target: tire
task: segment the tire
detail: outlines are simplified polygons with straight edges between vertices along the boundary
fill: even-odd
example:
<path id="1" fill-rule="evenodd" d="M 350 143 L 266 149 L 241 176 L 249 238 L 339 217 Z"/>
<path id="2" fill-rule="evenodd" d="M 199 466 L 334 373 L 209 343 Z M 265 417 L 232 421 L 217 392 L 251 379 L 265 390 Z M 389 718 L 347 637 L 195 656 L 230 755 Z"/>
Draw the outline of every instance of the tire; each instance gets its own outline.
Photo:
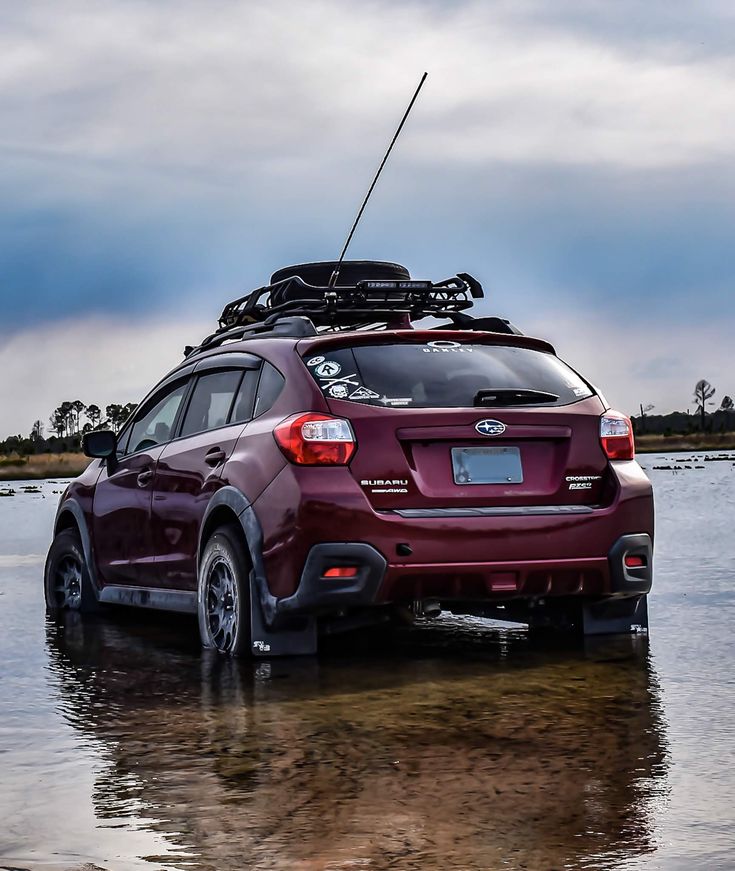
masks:
<path id="1" fill-rule="evenodd" d="M 80 538 L 76 529 L 65 529 L 57 534 L 52 543 L 47 556 L 44 573 L 44 592 L 47 611 L 55 613 L 66 610 L 87 613 L 97 610 L 97 602 Z"/>
<path id="2" fill-rule="evenodd" d="M 250 562 L 237 530 L 230 526 L 223 526 L 216 530 L 205 545 L 199 569 L 197 602 L 200 635 L 203 646 L 230 656 L 249 656 L 251 652 L 250 579 Z"/>

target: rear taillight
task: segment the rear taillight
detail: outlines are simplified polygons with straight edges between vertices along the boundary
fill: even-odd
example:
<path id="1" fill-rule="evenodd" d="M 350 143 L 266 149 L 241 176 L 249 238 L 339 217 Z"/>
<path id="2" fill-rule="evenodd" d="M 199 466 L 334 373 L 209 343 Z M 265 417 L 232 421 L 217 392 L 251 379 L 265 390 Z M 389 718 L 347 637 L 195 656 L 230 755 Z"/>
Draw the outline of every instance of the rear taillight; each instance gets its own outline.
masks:
<path id="1" fill-rule="evenodd" d="M 600 421 L 600 438 L 603 450 L 609 459 L 629 460 L 634 458 L 635 452 L 633 430 L 631 420 L 620 412 L 609 410 L 602 415 Z"/>
<path id="2" fill-rule="evenodd" d="M 340 566 L 338 567 L 332 567 L 325 570 L 322 577 L 327 578 L 356 578 L 359 572 L 358 567 L 354 566 Z"/>
<path id="3" fill-rule="evenodd" d="M 357 447 L 350 423 L 346 420 L 318 413 L 309 412 L 292 416 L 277 426 L 274 431 L 276 441 L 282 451 L 291 462 L 302 465 L 343 465 L 348 463 Z"/>

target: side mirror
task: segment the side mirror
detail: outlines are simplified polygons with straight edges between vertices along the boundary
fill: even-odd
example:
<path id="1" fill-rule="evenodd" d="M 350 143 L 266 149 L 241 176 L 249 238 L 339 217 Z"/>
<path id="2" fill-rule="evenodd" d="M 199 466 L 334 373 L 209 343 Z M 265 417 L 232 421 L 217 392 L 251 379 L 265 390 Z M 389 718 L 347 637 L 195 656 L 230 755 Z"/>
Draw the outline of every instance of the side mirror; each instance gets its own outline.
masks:
<path id="1" fill-rule="evenodd" d="M 112 430 L 99 430 L 86 433 L 82 439 L 82 449 L 84 454 L 89 457 L 107 459 L 114 456 L 117 444 L 117 436 Z"/>

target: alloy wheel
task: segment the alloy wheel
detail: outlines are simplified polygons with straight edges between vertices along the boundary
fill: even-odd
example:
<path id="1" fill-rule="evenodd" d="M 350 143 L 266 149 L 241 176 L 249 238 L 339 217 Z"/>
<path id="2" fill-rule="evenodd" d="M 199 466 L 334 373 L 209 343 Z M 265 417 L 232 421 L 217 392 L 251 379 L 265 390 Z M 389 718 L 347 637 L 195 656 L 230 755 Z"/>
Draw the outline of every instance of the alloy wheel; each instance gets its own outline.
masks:
<path id="1" fill-rule="evenodd" d="M 212 563 L 207 574 L 205 594 L 207 623 L 212 642 L 217 649 L 224 652 L 231 650 L 236 638 L 239 620 L 239 600 L 237 584 L 230 566 L 224 559 L 218 558 Z"/>
<path id="2" fill-rule="evenodd" d="M 81 605 L 82 589 L 82 566 L 77 557 L 70 554 L 61 558 L 54 574 L 53 587 L 53 594 L 58 607 L 74 610 L 79 610 Z"/>

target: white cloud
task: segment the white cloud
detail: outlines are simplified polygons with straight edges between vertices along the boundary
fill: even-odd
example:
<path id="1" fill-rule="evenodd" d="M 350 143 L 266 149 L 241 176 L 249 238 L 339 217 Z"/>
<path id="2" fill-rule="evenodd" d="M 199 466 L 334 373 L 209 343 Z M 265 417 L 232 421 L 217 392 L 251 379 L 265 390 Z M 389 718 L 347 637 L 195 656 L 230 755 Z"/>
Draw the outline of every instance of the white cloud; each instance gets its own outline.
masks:
<path id="1" fill-rule="evenodd" d="M 0 439 L 11 433 L 28 434 L 35 419 L 43 420 L 48 433 L 48 416 L 63 401 L 80 399 L 86 404 L 94 403 L 103 408 L 109 403 L 137 402 L 172 368 L 183 359 L 183 346 L 201 340 L 214 325 L 189 321 L 159 322 L 148 326 L 98 318 L 85 318 L 27 330 L 8 337 L 0 350 Z"/>
<path id="2" fill-rule="evenodd" d="M 46 421 L 52 410 L 63 400 L 81 399 L 86 404 L 137 401 L 182 359 L 183 347 L 204 337 L 214 327 L 213 323 L 173 320 L 142 327 L 137 324 L 94 318 L 68 322 L 15 334 L 0 351 L 0 438 L 11 432 L 29 433 L 34 419 Z M 735 393 L 731 366 L 722 349 L 728 346 L 725 326 L 703 324 L 660 331 L 633 321 L 625 328 L 613 327 L 602 318 L 581 315 L 563 320 L 526 321 L 523 325 L 525 333 L 541 336 L 554 343 L 559 355 L 599 387 L 613 406 L 632 414 L 640 402 L 655 402 L 657 413 L 686 409 L 690 404 L 695 381 L 704 376 L 716 386 L 718 405 L 722 395 Z"/>
<path id="3" fill-rule="evenodd" d="M 627 323 L 614 322 L 584 313 L 562 320 L 527 321 L 524 331 L 545 338 L 553 343 L 558 354 L 600 389 L 612 406 L 629 414 L 636 413 L 639 404 L 655 403 L 657 414 L 693 409 L 694 384 L 702 377 L 709 381 L 717 388 L 716 405 L 721 401 L 722 396 L 735 394 L 735 379 L 732 368 L 732 357 L 724 350 L 730 347 L 730 330 L 727 324 L 702 322 L 688 324 L 659 326 L 636 318 L 636 312 L 631 309 Z"/>
<path id="4" fill-rule="evenodd" d="M 174 173 L 182 184 L 290 178 L 306 172 L 332 173 L 356 159 L 373 162 L 422 69 L 430 70 L 430 79 L 401 149 L 426 162 L 598 164 L 638 169 L 729 161 L 735 148 L 735 60 L 731 53 L 692 54 L 697 21 L 707 15 L 694 6 L 675 37 L 619 40 L 601 16 L 599 29 L 572 27 L 562 15 L 575 4 L 558 4 L 559 20 L 541 3 L 472 3 L 278 2 L 98 2 L 36 0 L 10 14 L 0 36 L 0 107 L 4 120 L 0 144 L 10 155 L 29 154 L 42 161 L 65 157 L 114 172 L 153 169 L 162 175 Z M 632 29 L 636 7 L 624 6 L 619 14 Z M 709 25 L 715 27 L 720 13 L 709 11 Z"/>

